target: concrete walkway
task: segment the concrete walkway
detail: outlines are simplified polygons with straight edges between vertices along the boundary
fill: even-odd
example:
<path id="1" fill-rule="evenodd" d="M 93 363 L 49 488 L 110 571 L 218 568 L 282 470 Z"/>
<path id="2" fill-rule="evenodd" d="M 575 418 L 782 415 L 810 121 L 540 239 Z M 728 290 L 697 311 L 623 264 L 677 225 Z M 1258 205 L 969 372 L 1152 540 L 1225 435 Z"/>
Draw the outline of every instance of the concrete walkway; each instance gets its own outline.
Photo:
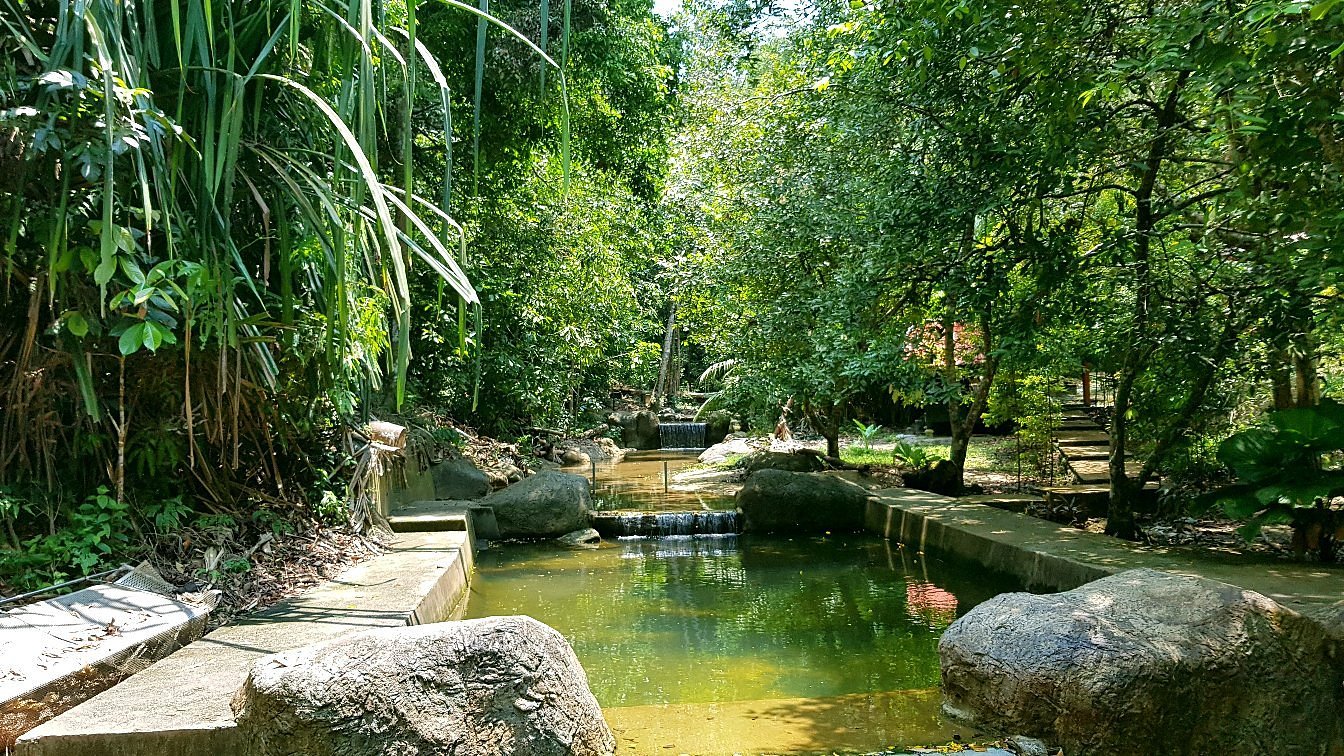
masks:
<path id="1" fill-rule="evenodd" d="M 1068 590 L 1095 579 L 1129 569 L 1145 567 L 1173 573 L 1205 577 L 1256 591 L 1317 620 L 1344 639 L 1344 566 L 1212 556 L 1171 548 L 1150 547 L 1072 528 L 1022 514 L 911 489 L 886 489 L 877 492 L 868 509 L 867 528 L 872 532 L 922 552 L 928 550 L 954 553 L 1016 576 L 1033 589 Z"/>
<path id="2" fill-rule="evenodd" d="M 231 702 L 255 659 L 265 655 L 322 641 L 344 634 L 371 628 L 419 624 L 460 617 L 473 564 L 468 530 L 453 532 L 412 533 L 399 536 L 389 552 L 356 565 L 308 593 L 229 626 L 222 627 L 135 676 L 25 734 L 18 740 L 17 756 L 67 756 L 101 754 L 173 754 L 177 756 L 209 756 L 239 752 Z"/>

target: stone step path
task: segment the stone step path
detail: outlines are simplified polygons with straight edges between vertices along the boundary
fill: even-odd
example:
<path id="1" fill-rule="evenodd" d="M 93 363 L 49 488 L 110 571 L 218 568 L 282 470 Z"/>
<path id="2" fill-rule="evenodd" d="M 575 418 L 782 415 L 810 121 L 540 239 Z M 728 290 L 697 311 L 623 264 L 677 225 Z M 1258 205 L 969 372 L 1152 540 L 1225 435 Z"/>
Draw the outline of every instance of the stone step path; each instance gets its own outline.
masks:
<path id="1" fill-rule="evenodd" d="M 1097 486 L 1109 484 L 1110 437 L 1108 431 L 1089 416 L 1080 404 L 1065 405 L 1063 413 L 1052 435 L 1053 443 L 1073 477 L 1073 485 L 1052 487 L 1046 491 L 1047 499 L 1053 498 L 1059 503 L 1069 503 L 1065 500 L 1082 500 L 1100 496 L 1106 492 L 1094 490 Z M 1142 466 L 1127 453 L 1125 467 L 1127 474 L 1133 476 L 1140 472 Z"/>
<path id="2" fill-rule="evenodd" d="M 1077 483 L 1084 484 L 1109 483 L 1109 460 L 1091 458 L 1081 459 L 1068 455 L 1067 463 L 1073 474 Z M 1131 476 L 1137 475 L 1141 469 L 1142 465 L 1134 461 L 1126 461 L 1125 466 L 1126 473 Z"/>

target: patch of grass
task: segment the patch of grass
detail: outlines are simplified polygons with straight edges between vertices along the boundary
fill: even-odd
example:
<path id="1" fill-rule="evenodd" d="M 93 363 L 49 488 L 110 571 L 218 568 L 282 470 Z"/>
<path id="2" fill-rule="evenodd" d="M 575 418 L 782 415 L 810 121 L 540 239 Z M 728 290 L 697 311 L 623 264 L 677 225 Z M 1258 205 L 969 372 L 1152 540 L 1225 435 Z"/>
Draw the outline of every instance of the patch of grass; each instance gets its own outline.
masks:
<path id="1" fill-rule="evenodd" d="M 891 449 L 866 449 L 861 445 L 851 445 L 842 448 L 840 457 L 844 462 L 856 465 L 871 465 L 877 467 L 895 467 Z"/>
<path id="2" fill-rule="evenodd" d="M 974 436 L 968 448 L 966 466 L 968 471 L 988 472 L 1012 474 L 1017 472 L 1016 449 L 1013 437 Z M 850 464 L 861 465 L 865 464 L 881 467 L 895 467 L 891 448 L 865 449 L 861 444 L 853 444 L 842 448 L 841 459 Z M 921 446 L 937 457 L 945 459 L 950 458 L 950 444 L 941 438 L 936 441 L 923 438 L 907 439 L 912 445 Z"/>
<path id="3" fill-rule="evenodd" d="M 968 450 L 966 467 L 970 470 L 1007 474 L 1015 474 L 1017 471 L 1016 444 L 1013 436 L 974 436 L 971 441 Z"/>

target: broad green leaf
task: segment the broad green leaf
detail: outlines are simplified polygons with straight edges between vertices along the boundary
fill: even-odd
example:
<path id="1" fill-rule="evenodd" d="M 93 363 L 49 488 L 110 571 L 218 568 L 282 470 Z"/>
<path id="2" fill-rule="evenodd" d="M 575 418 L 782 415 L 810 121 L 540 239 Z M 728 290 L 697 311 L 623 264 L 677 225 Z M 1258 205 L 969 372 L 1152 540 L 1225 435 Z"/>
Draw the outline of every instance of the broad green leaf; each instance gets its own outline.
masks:
<path id="1" fill-rule="evenodd" d="M 87 335 L 89 331 L 89 324 L 83 315 L 77 311 L 71 311 L 68 315 L 66 321 L 66 326 L 73 335 L 81 338 Z"/>
<path id="2" fill-rule="evenodd" d="M 145 324 L 141 322 L 128 327 L 121 335 L 119 339 L 118 345 L 121 355 L 127 356 L 136 352 L 144 345 L 145 337 Z"/>
<path id="3" fill-rule="evenodd" d="M 1296 408 L 1273 411 L 1269 417 L 1271 422 L 1282 433 L 1296 434 L 1302 438 L 1303 443 L 1314 447 L 1325 441 L 1337 438 L 1343 430 L 1335 421 L 1317 408 Z"/>

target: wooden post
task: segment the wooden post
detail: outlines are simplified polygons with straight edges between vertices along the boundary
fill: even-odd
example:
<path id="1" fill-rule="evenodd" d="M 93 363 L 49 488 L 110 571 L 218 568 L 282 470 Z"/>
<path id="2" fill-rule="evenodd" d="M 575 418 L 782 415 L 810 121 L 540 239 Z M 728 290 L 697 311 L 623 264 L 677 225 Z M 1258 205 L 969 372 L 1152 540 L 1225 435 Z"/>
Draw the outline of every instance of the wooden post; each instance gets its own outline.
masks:
<path id="1" fill-rule="evenodd" d="M 1084 362 L 1082 376 L 1082 399 L 1084 407 L 1092 407 L 1090 366 Z"/>

